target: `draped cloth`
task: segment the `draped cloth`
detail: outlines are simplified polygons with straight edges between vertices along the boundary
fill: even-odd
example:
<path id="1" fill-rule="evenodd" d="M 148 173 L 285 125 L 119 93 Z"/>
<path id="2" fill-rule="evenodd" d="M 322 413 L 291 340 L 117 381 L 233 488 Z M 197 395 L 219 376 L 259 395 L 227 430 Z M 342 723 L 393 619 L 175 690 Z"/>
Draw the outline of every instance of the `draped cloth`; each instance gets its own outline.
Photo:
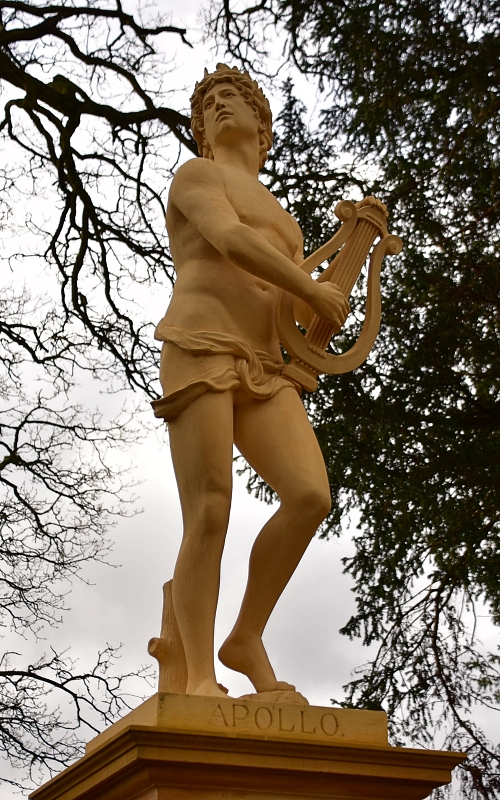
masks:
<path id="1" fill-rule="evenodd" d="M 207 331 L 189 331 L 167 325 L 162 321 L 155 331 L 155 339 L 164 342 L 161 359 L 160 375 L 164 396 L 152 402 L 155 416 L 171 422 L 197 398 L 206 392 L 224 392 L 230 390 L 234 392 L 236 404 L 250 400 L 263 400 L 270 399 L 285 388 L 301 389 L 281 373 L 284 363 L 265 352 L 253 349 L 242 339 L 222 333 Z"/>

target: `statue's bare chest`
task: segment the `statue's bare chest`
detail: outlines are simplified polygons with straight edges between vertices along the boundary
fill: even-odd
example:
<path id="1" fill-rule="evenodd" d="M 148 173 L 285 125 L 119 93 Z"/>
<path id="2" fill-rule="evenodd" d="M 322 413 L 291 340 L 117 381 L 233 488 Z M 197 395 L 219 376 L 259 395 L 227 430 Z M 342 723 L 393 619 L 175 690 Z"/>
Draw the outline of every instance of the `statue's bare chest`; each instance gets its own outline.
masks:
<path id="1" fill-rule="evenodd" d="M 299 236 L 297 227 L 291 217 L 281 206 L 274 196 L 257 180 L 242 174 L 239 170 L 236 178 L 229 169 L 224 176 L 226 195 L 242 223 L 261 233 L 270 243 L 292 259 L 297 249 Z"/>

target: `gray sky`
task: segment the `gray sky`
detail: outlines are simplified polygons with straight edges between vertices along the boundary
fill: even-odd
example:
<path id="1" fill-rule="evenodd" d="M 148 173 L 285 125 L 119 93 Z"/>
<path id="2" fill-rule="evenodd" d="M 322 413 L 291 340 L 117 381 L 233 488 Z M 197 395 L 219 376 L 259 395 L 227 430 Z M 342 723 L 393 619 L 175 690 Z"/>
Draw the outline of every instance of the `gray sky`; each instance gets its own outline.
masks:
<path id="1" fill-rule="evenodd" d="M 91 663 L 93 654 L 107 642 L 114 645 L 123 643 L 120 671 L 132 671 L 152 661 L 146 652 L 148 639 L 159 634 L 161 614 L 162 584 L 171 578 L 182 532 L 180 509 L 167 440 L 158 430 L 150 433 L 126 454 L 126 461 L 134 464 L 136 476 L 142 482 L 137 491 L 143 513 L 130 519 L 123 519 L 110 534 L 115 543 L 111 561 L 120 566 L 91 565 L 84 573 L 90 584 L 76 583 L 67 601 L 70 608 L 61 627 L 47 633 L 47 644 L 60 650 L 68 648 L 85 663 Z M 357 642 L 351 642 L 337 632 L 355 609 L 350 581 L 342 572 L 341 558 L 352 553 L 350 534 L 347 529 L 340 540 L 322 541 L 314 540 L 271 617 L 264 640 L 278 678 L 291 682 L 315 705 L 329 705 L 331 698 L 342 697 L 342 685 L 350 680 L 353 670 L 369 658 L 370 653 Z M 222 567 L 221 588 L 216 630 L 216 650 L 230 629 L 236 617 L 245 585 L 249 552 L 256 534 L 274 510 L 246 493 L 244 478 L 235 477 L 232 512 Z M 178 85 L 190 87 L 202 76 L 204 66 L 213 67 L 218 58 L 198 41 L 193 51 L 177 46 Z M 199 0 L 184 0 L 180 2 L 158 4 L 165 10 L 172 9 L 172 24 L 186 24 L 193 42 L 200 38 L 196 31 Z M 246 678 L 218 665 L 217 677 L 235 697 L 252 690 Z M 86 386 L 84 394 L 88 407 L 109 407 L 111 397 L 100 395 L 98 386 Z M 164 312 L 169 297 L 156 294 L 151 299 L 152 321 L 156 322 Z M 13 795 L 10 789 L 0 789 L 0 800 L 9 800 Z M 178 98 L 177 106 L 187 108 L 189 92 Z M 275 114 L 279 109 L 268 91 Z M 305 83 L 300 93 L 308 95 Z M 146 693 L 145 686 L 137 688 Z"/>

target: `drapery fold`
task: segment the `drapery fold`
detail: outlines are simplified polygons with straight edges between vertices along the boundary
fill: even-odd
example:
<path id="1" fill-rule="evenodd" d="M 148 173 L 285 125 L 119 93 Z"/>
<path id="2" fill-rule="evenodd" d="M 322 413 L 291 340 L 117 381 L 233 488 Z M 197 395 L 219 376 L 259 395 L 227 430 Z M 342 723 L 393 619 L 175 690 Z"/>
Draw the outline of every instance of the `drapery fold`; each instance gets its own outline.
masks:
<path id="1" fill-rule="evenodd" d="M 208 331 L 189 331 L 167 325 L 162 321 L 154 333 L 156 339 L 185 351 L 186 359 L 175 357 L 175 366 L 167 349 L 162 355 L 161 373 L 164 396 L 152 402 L 155 416 L 169 421 L 175 418 L 192 402 L 207 391 L 218 392 L 242 390 L 249 399 L 267 400 L 282 390 L 291 386 L 298 387 L 281 373 L 284 363 L 263 351 L 255 351 L 242 339 L 223 333 Z M 169 361 L 176 372 L 173 382 L 170 375 Z M 234 357 L 232 363 L 216 356 Z M 213 360 L 206 356 L 214 356 Z"/>

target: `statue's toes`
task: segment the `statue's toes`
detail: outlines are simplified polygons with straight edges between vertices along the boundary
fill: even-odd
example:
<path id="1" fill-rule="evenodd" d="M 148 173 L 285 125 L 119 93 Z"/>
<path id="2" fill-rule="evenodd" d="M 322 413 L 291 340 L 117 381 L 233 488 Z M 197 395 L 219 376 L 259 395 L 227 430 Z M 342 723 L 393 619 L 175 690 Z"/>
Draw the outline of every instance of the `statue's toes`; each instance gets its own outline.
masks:
<path id="1" fill-rule="evenodd" d="M 277 681 L 276 683 L 276 687 L 275 691 L 296 691 L 296 687 L 286 682 L 281 681 Z"/>

